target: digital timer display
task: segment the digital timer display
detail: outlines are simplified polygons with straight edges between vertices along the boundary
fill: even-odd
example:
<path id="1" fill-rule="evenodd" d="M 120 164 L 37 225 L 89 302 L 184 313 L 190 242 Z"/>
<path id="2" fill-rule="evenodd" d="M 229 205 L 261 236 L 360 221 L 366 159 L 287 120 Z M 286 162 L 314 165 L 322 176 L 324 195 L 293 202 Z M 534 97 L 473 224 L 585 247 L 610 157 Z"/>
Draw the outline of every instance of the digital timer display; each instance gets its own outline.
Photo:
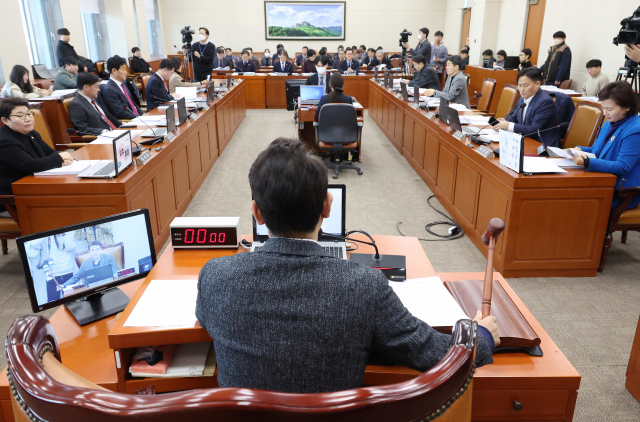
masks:
<path id="1" fill-rule="evenodd" d="M 213 228 L 179 227 L 177 228 L 171 227 L 172 247 L 189 247 L 193 248 L 204 247 L 220 247 L 237 246 L 237 232 L 235 227 L 221 228 Z"/>

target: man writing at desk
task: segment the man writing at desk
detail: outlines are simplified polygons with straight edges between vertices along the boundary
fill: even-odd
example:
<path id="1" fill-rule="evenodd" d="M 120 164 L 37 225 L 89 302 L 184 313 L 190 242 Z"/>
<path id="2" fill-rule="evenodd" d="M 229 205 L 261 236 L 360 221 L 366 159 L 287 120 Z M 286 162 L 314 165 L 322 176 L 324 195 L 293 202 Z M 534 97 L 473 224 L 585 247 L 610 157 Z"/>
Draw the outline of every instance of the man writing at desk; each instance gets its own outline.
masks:
<path id="1" fill-rule="evenodd" d="M 249 180 L 253 197 L 251 210 L 258 224 L 266 224 L 270 237 L 259 252 L 238 254 L 209 261 L 199 273 L 196 317 L 214 340 L 218 362 L 218 382 L 221 387 L 237 387 L 296 393 L 313 393 L 337 391 L 361 387 L 368 357 L 374 351 L 397 363 L 423 372 L 437 364 L 449 349 L 450 336 L 439 333 L 407 311 L 380 271 L 328 255 L 316 242 L 323 219 L 329 217 L 333 198 L 328 189 L 327 171 L 321 160 L 313 155 L 298 140 L 279 138 L 260 154 L 250 169 Z M 476 359 L 478 366 L 492 363 L 491 350 L 498 337 L 494 316 L 480 321 Z"/>

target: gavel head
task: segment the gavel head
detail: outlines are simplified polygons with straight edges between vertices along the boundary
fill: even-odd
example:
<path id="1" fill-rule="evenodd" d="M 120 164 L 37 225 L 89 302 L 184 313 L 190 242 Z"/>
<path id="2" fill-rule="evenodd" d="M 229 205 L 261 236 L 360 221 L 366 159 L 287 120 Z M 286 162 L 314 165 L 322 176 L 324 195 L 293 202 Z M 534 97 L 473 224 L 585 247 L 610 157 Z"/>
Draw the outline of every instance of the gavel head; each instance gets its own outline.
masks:
<path id="1" fill-rule="evenodd" d="M 489 225 L 486 231 L 482 236 L 482 240 L 484 244 L 488 245 L 491 237 L 493 237 L 497 240 L 498 236 L 502 233 L 505 228 L 505 224 L 504 221 L 498 218 L 494 218 L 490 220 Z"/>

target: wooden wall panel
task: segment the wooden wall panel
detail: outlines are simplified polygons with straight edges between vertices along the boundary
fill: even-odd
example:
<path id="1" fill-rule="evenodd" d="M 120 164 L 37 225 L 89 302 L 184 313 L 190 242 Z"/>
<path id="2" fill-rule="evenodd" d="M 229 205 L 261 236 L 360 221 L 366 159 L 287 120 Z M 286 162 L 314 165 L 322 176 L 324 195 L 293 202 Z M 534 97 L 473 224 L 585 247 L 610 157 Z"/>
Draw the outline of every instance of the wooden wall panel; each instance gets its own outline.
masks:
<path id="1" fill-rule="evenodd" d="M 450 202 L 452 201 L 453 195 L 453 189 L 455 181 L 456 166 L 457 158 L 455 154 L 451 152 L 441 144 L 439 151 L 437 183 L 438 188 L 439 188 Z"/>
<path id="2" fill-rule="evenodd" d="M 188 150 L 184 149 L 172 160 L 174 181 L 173 182 L 175 191 L 176 207 L 179 208 L 182 203 L 187 197 L 190 190 L 188 166 L 187 151 Z"/>
<path id="3" fill-rule="evenodd" d="M 154 191 L 154 187 L 152 183 L 149 183 L 138 195 L 131 200 L 131 210 L 146 208 L 149 210 L 151 227 L 154 240 L 158 238 L 159 234 L 158 225 L 158 219 L 157 215 Z"/>
<path id="4" fill-rule="evenodd" d="M 497 217 L 507 222 L 507 213 L 508 199 L 506 195 L 485 178 L 481 178 L 476 222 L 475 227 L 476 231 L 481 234 L 485 232 L 491 219 Z M 500 236 L 496 244 L 496 252 L 501 255 L 503 242 L 505 236 Z"/>
<path id="5" fill-rule="evenodd" d="M 456 207 L 471 225 L 475 220 L 475 213 L 479 188 L 480 176 L 479 172 L 474 170 L 462 160 L 458 160 L 456 176 L 454 201 L 453 202 Z"/>
<path id="6" fill-rule="evenodd" d="M 158 215 L 158 226 L 161 232 L 167 229 L 172 220 L 176 210 L 176 202 L 174 186 L 174 182 L 173 167 L 171 162 L 168 162 L 157 174 L 154 180 L 154 187 L 155 199 Z"/>

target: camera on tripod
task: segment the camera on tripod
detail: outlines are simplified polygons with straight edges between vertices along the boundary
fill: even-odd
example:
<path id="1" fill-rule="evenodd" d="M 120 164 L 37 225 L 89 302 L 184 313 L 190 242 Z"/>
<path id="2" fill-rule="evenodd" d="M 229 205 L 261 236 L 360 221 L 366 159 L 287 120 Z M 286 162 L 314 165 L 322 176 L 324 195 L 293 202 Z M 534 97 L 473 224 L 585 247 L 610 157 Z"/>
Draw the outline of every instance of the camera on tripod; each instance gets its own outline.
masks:
<path id="1" fill-rule="evenodd" d="M 406 31 L 408 30 L 404 29 L 403 30 L 400 34 L 399 46 L 402 47 L 403 47 L 403 43 L 408 43 L 408 37 L 412 35 L 412 32 Z"/>
<path id="2" fill-rule="evenodd" d="M 640 7 L 638 7 L 631 16 L 622 20 L 621 23 L 622 27 L 619 33 L 613 40 L 614 45 L 618 46 L 619 44 L 634 45 L 640 44 Z M 621 80 L 622 78 L 631 79 L 632 86 L 637 89 L 637 72 L 638 62 L 633 61 L 629 57 L 625 55 L 625 61 L 624 66 L 619 69 L 617 79 L 615 80 Z"/>
<path id="3" fill-rule="evenodd" d="M 190 25 L 186 25 L 183 29 L 181 29 L 182 38 L 182 42 L 187 45 L 187 46 L 190 50 L 192 40 L 193 40 L 192 34 L 195 34 L 195 30 L 191 29 Z"/>

